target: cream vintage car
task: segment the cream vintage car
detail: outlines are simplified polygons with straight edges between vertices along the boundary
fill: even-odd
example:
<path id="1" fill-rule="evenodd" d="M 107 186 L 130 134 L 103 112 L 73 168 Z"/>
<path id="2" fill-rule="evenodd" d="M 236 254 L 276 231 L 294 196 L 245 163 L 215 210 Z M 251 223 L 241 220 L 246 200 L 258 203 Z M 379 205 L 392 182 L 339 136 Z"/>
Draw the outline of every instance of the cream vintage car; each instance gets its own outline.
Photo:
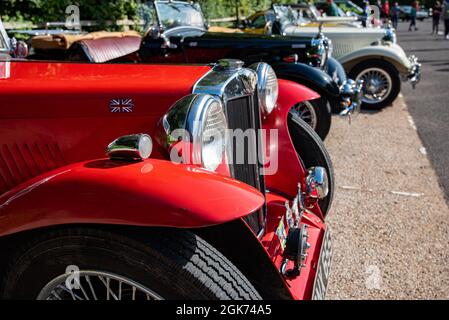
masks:
<path id="1" fill-rule="evenodd" d="M 421 66 L 415 56 L 407 56 L 403 49 L 398 45 L 395 32 L 392 28 L 366 28 L 342 25 L 326 26 L 310 26 L 304 25 L 304 17 L 299 15 L 297 10 L 288 5 L 272 5 L 272 15 L 267 14 L 266 17 L 275 16 L 270 32 L 274 34 L 281 34 L 291 36 L 315 36 L 321 30 L 333 43 L 333 55 L 344 67 L 350 78 L 364 81 L 363 96 L 363 104 L 365 108 L 379 109 L 391 104 L 397 97 L 400 91 L 401 80 L 409 81 L 414 86 L 419 82 L 421 73 Z M 332 19 L 326 19 L 327 24 Z"/>

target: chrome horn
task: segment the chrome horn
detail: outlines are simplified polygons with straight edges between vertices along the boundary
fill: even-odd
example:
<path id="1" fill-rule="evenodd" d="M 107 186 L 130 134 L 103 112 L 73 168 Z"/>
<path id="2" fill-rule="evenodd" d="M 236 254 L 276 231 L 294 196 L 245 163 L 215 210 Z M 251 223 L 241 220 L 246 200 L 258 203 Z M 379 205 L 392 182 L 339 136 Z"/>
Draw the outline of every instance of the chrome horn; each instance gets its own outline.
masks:
<path id="1" fill-rule="evenodd" d="M 137 161 L 146 159 L 150 157 L 152 150 L 153 146 L 151 137 L 146 134 L 136 134 L 132 135 L 128 135 L 120 137 L 115 140 L 109 144 L 107 148 L 106 153 L 111 159 L 119 159 Z"/>

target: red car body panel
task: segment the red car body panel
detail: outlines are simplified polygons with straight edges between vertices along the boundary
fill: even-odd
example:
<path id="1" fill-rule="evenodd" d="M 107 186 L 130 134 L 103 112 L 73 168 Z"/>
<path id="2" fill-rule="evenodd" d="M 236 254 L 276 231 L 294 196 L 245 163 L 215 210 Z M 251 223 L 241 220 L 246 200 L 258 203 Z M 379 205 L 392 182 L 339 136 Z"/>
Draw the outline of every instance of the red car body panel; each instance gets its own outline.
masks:
<path id="1" fill-rule="evenodd" d="M 306 174 L 305 169 L 300 162 L 289 133 L 287 122 L 287 117 L 291 108 L 300 102 L 319 98 L 319 94 L 297 83 L 291 81 L 279 79 L 279 96 L 276 108 L 263 121 L 263 129 L 267 130 L 267 135 L 269 138 L 269 129 L 278 129 L 278 143 L 274 143 L 275 139 L 267 138 L 269 144 L 267 154 L 278 154 L 278 171 L 273 175 L 268 175 L 265 177 L 267 186 L 274 191 L 278 191 L 293 198 L 297 195 L 298 189 L 298 181 L 304 181 Z"/>
<path id="2" fill-rule="evenodd" d="M 156 144 L 150 160 L 134 163 L 94 160 L 104 157 L 105 146 L 119 136 L 136 133 L 153 133 L 161 117 L 175 101 L 191 93 L 193 84 L 211 68 L 204 66 L 136 65 L 101 65 L 57 63 L 11 62 L 9 79 L 0 79 L 0 236 L 25 230 L 54 225 L 79 223 L 177 227 L 186 228 L 211 226 L 243 217 L 259 209 L 266 200 L 268 222 L 262 243 L 275 267 L 279 268 L 283 258 L 276 232 L 279 222 L 285 215 L 285 202 L 293 200 L 297 193 L 298 181 L 304 183 L 306 174 L 293 145 L 287 128 L 287 115 L 291 107 L 301 101 L 318 98 L 318 94 L 294 82 L 279 80 L 280 93 L 277 108 L 264 120 L 263 129 L 278 129 L 279 144 L 268 138 L 270 152 L 279 152 L 278 173 L 266 177 L 268 192 L 265 199 L 259 191 L 243 183 L 222 175 L 208 172 L 195 166 L 177 165 L 165 160 L 167 156 Z M 319 208 L 316 204 L 301 221 L 309 225 L 310 241 L 309 255 L 299 277 L 284 280 L 295 299 L 310 299 L 325 226 Z M 133 99 L 133 113 L 111 113 L 109 104 L 112 99 Z"/>
<path id="3" fill-rule="evenodd" d="M 278 171 L 273 175 L 265 175 L 266 185 L 271 192 L 266 195 L 267 211 L 267 221 L 266 232 L 262 240 L 263 245 L 267 251 L 276 267 L 280 269 L 283 258 L 283 254 L 278 236 L 276 234 L 277 227 L 285 215 L 285 201 L 291 202 L 298 192 L 298 182 L 302 182 L 303 191 L 305 187 L 306 170 L 301 163 L 290 136 L 287 121 L 288 113 L 293 106 L 300 102 L 320 98 L 319 94 L 303 86 L 291 81 L 279 79 L 279 96 L 277 105 L 271 114 L 264 118 L 263 128 L 267 130 L 272 129 L 278 129 L 278 143 L 274 143 L 274 139 L 266 138 L 269 144 L 267 154 L 278 153 Z M 309 211 L 305 213 L 301 222 L 308 225 L 310 247 L 308 251 L 308 257 L 305 262 L 305 267 L 301 269 L 301 275 L 293 279 L 285 278 L 284 279 L 294 299 L 311 299 L 312 292 L 322 243 L 326 227 L 322 213 L 319 207 L 316 203 Z M 289 262 L 286 269 L 293 268 L 293 262 Z"/>
<path id="4" fill-rule="evenodd" d="M 250 186 L 233 179 L 225 178 L 197 167 L 186 165 L 176 165 L 168 161 L 152 159 L 141 162 L 112 161 L 107 159 L 79 163 L 57 169 L 35 178 L 5 194 L 0 197 L 0 235 L 52 225 L 80 223 L 93 223 L 141 226 L 175 226 L 181 228 L 204 227 L 223 223 L 237 219 L 257 210 L 264 204 L 265 199 L 261 193 Z"/>
<path id="5" fill-rule="evenodd" d="M 94 65 L 87 64 L 14 62 L 10 66 L 10 78 L 0 80 L 0 194 L 33 177 L 64 165 L 103 157 L 106 146 L 119 136 L 136 133 L 152 133 L 161 117 L 173 103 L 182 97 L 191 93 L 193 84 L 211 68 L 203 66 L 196 66 Z M 131 99 L 134 105 L 132 113 L 110 113 L 109 105 L 112 99 Z M 156 147 L 153 157 L 162 157 Z M 172 74 L 176 74 L 177 81 L 172 81 Z"/>
<path id="6" fill-rule="evenodd" d="M 306 260 L 299 276 L 294 278 L 288 278 L 284 276 L 284 280 L 294 299 L 301 300 L 306 300 L 311 299 L 322 243 L 326 229 L 326 226 L 322 220 L 314 214 L 306 211 L 301 222 L 308 226 L 309 237 L 308 241 L 311 246 L 307 252 L 308 256 Z M 266 249 L 276 267 L 280 269 L 283 258 L 283 253 L 278 236 L 275 234 L 280 221 L 285 218 L 285 201 L 290 200 L 274 193 L 268 193 L 266 197 L 268 216 L 266 232 L 262 240 L 262 243 Z M 289 260 L 286 270 L 293 268 L 293 262 Z"/>

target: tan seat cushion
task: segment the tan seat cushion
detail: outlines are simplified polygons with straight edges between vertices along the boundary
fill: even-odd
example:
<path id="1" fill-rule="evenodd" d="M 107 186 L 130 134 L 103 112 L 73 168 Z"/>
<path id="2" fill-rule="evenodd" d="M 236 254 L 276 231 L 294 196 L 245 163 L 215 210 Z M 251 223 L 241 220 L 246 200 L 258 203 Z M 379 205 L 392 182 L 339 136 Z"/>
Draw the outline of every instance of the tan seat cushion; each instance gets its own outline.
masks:
<path id="1" fill-rule="evenodd" d="M 244 32 L 239 29 L 233 28 L 222 27 L 216 26 L 210 26 L 208 30 L 209 32 L 226 33 L 242 33 Z"/>
<path id="2" fill-rule="evenodd" d="M 117 32 L 112 32 L 100 31 L 87 34 L 75 35 L 64 34 L 56 35 L 52 35 L 36 36 L 32 38 L 32 47 L 36 49 L 56 49 L 65 50 L 69 49 L 72 44 L 78 41 L 85 40 L 92 40 L 104 38 L 112 38 L 135 37 L 141 39 L 141 35 L 137 31 Z"/>

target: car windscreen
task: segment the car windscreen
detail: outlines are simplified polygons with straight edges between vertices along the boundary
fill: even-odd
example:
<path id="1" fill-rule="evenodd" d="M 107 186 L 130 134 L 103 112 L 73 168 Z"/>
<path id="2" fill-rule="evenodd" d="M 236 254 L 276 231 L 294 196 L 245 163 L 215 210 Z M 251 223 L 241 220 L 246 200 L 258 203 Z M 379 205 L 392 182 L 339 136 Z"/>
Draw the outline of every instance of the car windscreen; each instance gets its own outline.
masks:
<path id="1" fill-rule="evenodd" d="M 195 4 L 175 2 L 155 2 L 155 4 L 159 21 L 164 27 L 166 30 L 171 29 L 177 27 L 188 26 L 200 28 L 205 28 L 206 26 L 205 20 L 201 11 L 200 7 Z"/>
<path id="2" fill-rule="evenodd" d="M 4 51 L 7 47 L 6 43 L 7 39 L 7 35 L 2 23 L 1 19 L 0 22 L 0 51 Z"/>
<path id="3" fill-rule="evenodd" d="M 273 9 L 275 13 L 277 18 L 281 23 L 285 23 L 296 24 L 297 21 L 299 17 L 298 12 L 293 10 L 290 6 L 278 5 L 273 5 Z"/>
<path id="4" fill-rule="evenodd" d="M 277 19 L 282 29 L 288 26 L 295 25 L 301 25 L 305 23 L 307 23 L 311 21 L 312 20 L 304 16 L 300 10 L 296 10 L 291 7 L 292 6 L 282 5 L 273 5 L 273 11 L 275 12 L 276 16 Z"/>

